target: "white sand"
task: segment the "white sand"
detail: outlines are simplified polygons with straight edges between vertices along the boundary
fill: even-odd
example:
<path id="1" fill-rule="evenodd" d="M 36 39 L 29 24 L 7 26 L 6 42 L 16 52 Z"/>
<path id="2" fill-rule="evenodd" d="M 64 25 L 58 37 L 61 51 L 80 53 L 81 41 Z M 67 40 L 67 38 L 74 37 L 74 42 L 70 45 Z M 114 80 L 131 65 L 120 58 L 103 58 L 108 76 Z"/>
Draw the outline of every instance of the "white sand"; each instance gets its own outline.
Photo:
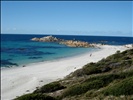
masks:
<path id="1" fill-rule="evenodd" d="M 98 50 L 100 51 L 92 52 L 91 58 L 90 55 L 91 53 L 89 52 L 85 54 L 73 57 L 57 60 L 56 61 L 39 63 L 29 65 L 25 67 L 14 68 L 2 69 L 1 72 L 1 89 L 2 93 L 1 94 L 2 100 L 10 100 L 16 97 L 16 96 L 20 96 L 20 95 L 33 92 L 36 88 L 48 83 L 64 77 L 75 70 L 80 68 L 84 65 L 90 62 L 96 62 L 110 55 L 115 53 L 118 50 L 123 51 L 129 48 L 125 47 L 126 46 L 111 46 L 105 45 L 100 47 L 103 49 Z M 43 82 L 40 81 L 42 80 Z"/>

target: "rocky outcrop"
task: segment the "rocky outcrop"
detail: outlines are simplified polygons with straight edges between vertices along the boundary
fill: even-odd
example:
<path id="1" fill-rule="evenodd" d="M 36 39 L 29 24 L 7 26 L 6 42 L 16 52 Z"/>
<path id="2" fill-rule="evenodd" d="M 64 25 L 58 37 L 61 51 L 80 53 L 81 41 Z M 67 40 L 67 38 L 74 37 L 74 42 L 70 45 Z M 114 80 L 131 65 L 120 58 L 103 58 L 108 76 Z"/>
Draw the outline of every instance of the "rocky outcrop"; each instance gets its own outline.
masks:
<path id="1" fill-rule="evenodd" d="M 92 45 L 87 42 L 79 41 L 67 40 L 59 43 L 62 44 L 66 45 L 70 47 L 91 47 Z"/>
<path id="2" fill-rule="evenodd" d="M 45 36 L 47 37 L 37 38 L 36 37 L 31 39 L 33 41 L 48 42 L 60 42 L 62 40 L 60 39 L 55 38 L 57 37 L 49 36 Z"/>
<path id="3" fill-rule="evenodd" d="M 70 40 L 66 40 L 58 38 L 51 36 L 45 36 L 47 37 L 37 38 L 36 37 L 31 39 L 33 41 L 46 42 L 56 42 L 60 44 L 63 44 L 70 47 L 94 47 L 94 45 L 92 44 L 88 44 L 90 43 L 82 41 Z"/>
<path id="4" fill-rule="evenodd" d="M 35 38 L 37 37 L 30 39 L 33 41 L 39 41 L 41 39 L 39 38 Z"/>

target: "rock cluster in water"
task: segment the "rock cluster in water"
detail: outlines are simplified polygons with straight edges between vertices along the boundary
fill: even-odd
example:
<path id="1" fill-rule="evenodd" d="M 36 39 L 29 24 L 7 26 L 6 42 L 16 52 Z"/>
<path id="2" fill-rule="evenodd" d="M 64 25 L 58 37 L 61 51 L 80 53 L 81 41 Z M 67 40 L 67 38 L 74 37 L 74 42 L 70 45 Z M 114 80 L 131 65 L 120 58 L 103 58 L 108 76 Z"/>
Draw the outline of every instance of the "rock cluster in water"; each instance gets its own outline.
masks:
<path id="1" fill-rule="evenodd" d="M 64 40 L 62 40 L 52 36 L 45 36 L 47 37 L 37 38 L 35 38 L 37 37 L 30 39 L 34 41 L 47 42 L 59 42 Z"/>
<path id="2" fill-rule="evenodd" d="M 51 36 L 45 36 L 47 37 L 37 38 L 36 37 L 31 39 L 33 41 L 46 42 L 56 42 L 60 44 L 63 44 L 70 47 L 94 47 L 94 45 L 92 44 L 88 44 L 90 43 L 82 41 L 70 40 L 66 40 L 58 38 Z"/>

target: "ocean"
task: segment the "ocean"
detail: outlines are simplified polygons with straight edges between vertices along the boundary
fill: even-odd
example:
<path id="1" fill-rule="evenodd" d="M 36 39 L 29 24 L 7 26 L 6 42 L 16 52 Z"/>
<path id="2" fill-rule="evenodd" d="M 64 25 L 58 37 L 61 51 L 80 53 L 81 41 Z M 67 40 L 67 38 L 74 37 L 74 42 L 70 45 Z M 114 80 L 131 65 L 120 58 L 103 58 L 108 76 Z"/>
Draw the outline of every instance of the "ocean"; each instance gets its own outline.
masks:
<path id="1" fill-rule="evenodd" d="M 85 53 L 85 52 L 89 52 L 94 51 L 99 49 L 96 48 L 81 48 L 67 47 L 67 46 L 55 43 L 38 42 L 32 41 L 30 39 L 35 37 L 39 37 L 49 36 L 47 35 L 40 35 L 16 34 L 1 34 L 1 67 L 4 68 L 17 67 L 21 66 L 25 66 L 28 64 L 48 61 L 55 60 L 68 57 L 74 56 Z M 111 45 L 122 45 L 129 44 L 133 43 L 133 37 L 118 37 L 100 36 L 83 36 L 65 35 L 53 35 L 53 36 L 67 40 L 76 40 L 85 41 L 91 43 L 99 43 Z"/>

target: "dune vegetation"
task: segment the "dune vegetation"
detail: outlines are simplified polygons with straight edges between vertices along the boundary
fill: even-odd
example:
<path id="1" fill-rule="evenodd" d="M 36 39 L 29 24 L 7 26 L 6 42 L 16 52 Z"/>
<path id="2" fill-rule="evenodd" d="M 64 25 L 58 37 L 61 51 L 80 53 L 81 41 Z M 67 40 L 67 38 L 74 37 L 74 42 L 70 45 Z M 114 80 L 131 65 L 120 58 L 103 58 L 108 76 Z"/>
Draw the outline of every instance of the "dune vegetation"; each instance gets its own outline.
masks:
<path id="1" fill-rule="evenodd" d="M 132 49 L 122 52 L 118 51 L 114 54 L 108 57 L 103 59 L 100 61 L 96 63 L 89 63 L 82 67 L 84 68 L 80 69 L 79 69 L 74 72 L 71 73 L 63 79 L 58 81 L 47 84 L 39 88 L 32 93 L 21 96 L 16 98 L 15 100 L 109 100 L 107 99 L 116 100 L 133 100 L 133 49 Z"/>

